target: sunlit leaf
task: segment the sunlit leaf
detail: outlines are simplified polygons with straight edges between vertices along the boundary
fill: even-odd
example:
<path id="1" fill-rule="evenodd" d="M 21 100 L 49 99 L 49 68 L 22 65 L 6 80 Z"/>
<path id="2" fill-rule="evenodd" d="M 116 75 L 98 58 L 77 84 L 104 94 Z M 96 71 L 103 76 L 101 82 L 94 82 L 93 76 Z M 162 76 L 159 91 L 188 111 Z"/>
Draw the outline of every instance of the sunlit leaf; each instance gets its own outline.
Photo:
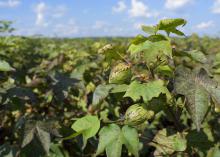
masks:
<path id="1" fill-rule="evenodd" d="M 120 157 L 121 155 L 122 145 L 124 144 L 128 150 L 130 152 L 136 157 L 138 157 L 139 145 L 138 133 L 137 132 L 134 128 L 131 128 L 127 126 L 123 126 L 122 131 L 119 126 L 115 124 L 111 124 L 109 125 L 104 127 L 100 130 L 99 134 L 100 138 L 99 139 L 99 143 L 98 148 L 95 155 L 99 155 L 105 151 L 108 157 Z"/>
<path id="2" fill-rule="evenodd" d="M 144 61 L 145 59 L 147 63 L 153 63 L 157 61 L 159 57 L 160 58 L 163 59 L 167 57 L 172 57 L 172 48 L 170 42 L 171 41 L 165 40 L 154 42 L 152 42 L 148 40 L 144 42 L 137 45 L 132 44 L 129 48 L 129 50 L 128 50 L 133 56 L 139 53 L 143 53 Z"/>
<path id="3" fill-rule="evenodd" d="M 10 66 L 8 62 L 4 61 L 1 61 L 0 59 L 0 71 L 4 71 L 5 72 L 10 71 L 14 71 L 15 69 Z"/>
<path id="4" fill-rule="evenodd" d="M 144 102 L 147 102 L 151 100 L 151 99 L 155 97 L 159 97 L 159 96 L 161 93 L 166 94 L 168 99 L 171 97 L 169 92 L 167 88 L 164 86 L 164 82 L 161 80 L 157 80 L 147 83 L 143 83 L 143 84 L 136 81 L 132 82 L 129 86 L 128 89 L 125 94 L 124 97 L 130 97 L 135 101 L 137 101 L 143 98 Z"/>
<path id="5" fill-rule="evenodd" d="M 71 128 L 77 132 L 80 132 L 78 133 L 82 134 L 83 138 L 83 147 L 84 149 L 87 143 L 87 140 L 92 137 L 95 136 L 98 131 L 100 127 L 100 122 L 97 116 L 94 116 L 88 115 L 86 116 L 85 116 L 79 119 L 75 122 L 73 124 Z"/>

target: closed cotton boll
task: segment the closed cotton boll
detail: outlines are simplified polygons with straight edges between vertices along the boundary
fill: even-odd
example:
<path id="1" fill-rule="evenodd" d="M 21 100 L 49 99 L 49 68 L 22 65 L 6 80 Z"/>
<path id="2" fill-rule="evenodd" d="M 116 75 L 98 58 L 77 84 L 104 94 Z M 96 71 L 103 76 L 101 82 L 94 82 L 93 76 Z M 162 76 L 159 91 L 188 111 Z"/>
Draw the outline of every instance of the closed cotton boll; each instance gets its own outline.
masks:
<path id="1" fill-rule="evenodd" d="M 114 67 L 113 68 L 110 73 L 109 79 L 109 83 L 116 84 L 120 84 L 129 83 L 131 79 L 132 75 L 131 69 L 130 65 L 129 65 L 125 63 L 120 63 L 118 64 Z"/>
<path id="2" fill-rule="evenodd" d="M 124 124 L 133 126 L 137 126 L 143 123 L 147 120 L 151 119 L 154 115 L 154 112 L 153 111 L 149 111 L 145 109 L 139 104 L 135 104 L 135 105 L 130 106 L 127 110 L 125 114 L 125 119 Z"/>

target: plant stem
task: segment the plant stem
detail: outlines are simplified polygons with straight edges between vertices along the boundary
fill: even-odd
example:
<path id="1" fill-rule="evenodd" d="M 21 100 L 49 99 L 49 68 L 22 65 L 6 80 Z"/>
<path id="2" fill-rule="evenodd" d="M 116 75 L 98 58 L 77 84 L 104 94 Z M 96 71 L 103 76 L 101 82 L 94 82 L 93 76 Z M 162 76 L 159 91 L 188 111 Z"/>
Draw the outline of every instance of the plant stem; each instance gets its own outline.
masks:
<path id="1" fill-rule="evenodd" d="M 126 59 L 117 51 L 115 52 L 129 65 L 131 65 L 131 63 Z"/>

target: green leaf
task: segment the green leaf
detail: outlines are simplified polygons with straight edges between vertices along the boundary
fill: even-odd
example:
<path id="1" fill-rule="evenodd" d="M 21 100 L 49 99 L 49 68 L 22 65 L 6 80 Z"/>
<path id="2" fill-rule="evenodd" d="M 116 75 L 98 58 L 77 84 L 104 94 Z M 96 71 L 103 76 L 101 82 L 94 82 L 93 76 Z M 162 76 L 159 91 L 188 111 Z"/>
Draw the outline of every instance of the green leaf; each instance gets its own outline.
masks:
<path id="1" fill-rule="evenodd" d="M 93 99 L 92 103 L 93 105 L 97 105 L 98 104 L 102 102 L 100 101 L 103 101 L 108 95 L 110 91 L 115 85 L 110 84 L 108 85 L 101 85 L 97 86 L 97 87 L 94 92 L 93 95 Z"/>
<path id="2" fill-rule="evenodd" d="M 23 148 L 30 144 L 36 138 L 40 143 L 42 147 L 47 154 L 49 153 L 51 138 L 50 140 L 50 135 L 51 133 L 47 129 L 52 130 L 48 128 L 48 129 L 46 128 L 44 122 L 36 121 L 29 121 L 27 122 L 26 122 L 24 130 L 24 136 L 23 138 L 21 147 Z"/>
<path id="3" fill-rule="evenodd" d="M 9 63 L 8 63 L 5 61 L 0 61 L 0 71 L 4 71 L 5 72 L 10 71 L 14 71 L 15 69 L 10 66 Z"/>
<path id="4" fill-rule="evenodd" d="M 86 116 L 85 116 L 77 120 L 71 127 L 71 128 L 77 132 L 78 132 L 82 133 L 83 139 L 83 147 L 84 149 L 87 143 L 87 140 L 92 137 L 95 136 L 98 131 L 100 127 L 100 122 L 97 116 L 94 116 L 88 115 Z"/>
<path id="5" fill-rule="evenodd" d="M 22 147 L 21 145 L 22 148 L 29 144 L 34 138 L 35 130 L 35 125 L 37 124 L 33 123 L 30 123 L 25 125 L 24 133 L 23 137 L 24 135 L 22 142 Z"/>
<path id="6" fill-rule="evenodd" d="M 189 132 L 186 137 L 187 141 L 188 141 L 187 144 L 188 148 L 195 148 L 205 153 L 206 152 L 210 149 L 213 145 L 212 141 L 209 140 L 207 135 L 204 131 L 204 129 L 201 129 L 199 133 L 197 130 L 193 130 L 189 131 Z M 211 133 L 211 130 L 210 131 Z"/>
<path id="7" fill-rule="evenodd" d="M 58 144 L 52 144 L 51 146 L 50 153 L 49 157 L 69 157 L 69 155 L 67 151 L 62 148 L 62 145 Z"/>
<path id="8" fill-rule="evenodd" d="M 51 139 L 50 138 L 50 133 L 37 126 L 36 128 L 36 132 L 38 133 L 35 134 L 39 140 L 44 149 L 44 150 L 48 155 L 49 152 Z"/>
<path id="9" fill-rule="evenodd" d="M 98 148 L 96 153 L 95 156 L 99 155 L 105 151 L 108 157 L 120 157 L 121 155 L 122 145 L 125 144 L 125 145 L 129 152 L 130 152 L 136 157 L 138 157 L 139 143 L 138 135 L 137 130 L 128 126 L 124 126 L 121 131 L 119 126 L 115 124 L 111 124 L 109 125 L 104 127 L 100 130 L 99 135 L 100 136 L 99 141 Z"/>
<path id="10" fill-rule="evenodd" d="M 144 35 L 137 35 L 136 37 L 132 39 L 131 44 L 137 45 L 141 43 L 146 41 L 148 38 L 143 36 Z"/>
<path id="11" fill-rule="evenodd" d="M 170 136 L 169 137 L 166 129 L 165 129 L 158 131 L 158 132 L 155 137 L 154 136 L 153 142 L 149 143 L 153 146 L 156 147 L 156 151 L 157 155 L 170 155 L 174 153 L 175 151 L 182 152 L 180 151 L 185 151 L 187 147 L 187 142 L 185 138 L 178 133 L 174 134 Z"/>
<path id="12" fill-rule="evenodd" d="M 169 39 L 165 36 L 161 34 L 158 34 L 154 35 L 150 35 L 148 38 L 149 41 L 154 42 L 165 41 L 169 41 Z"/>
<path id="13" fill-rule="evenodd" d="M 167 65 L 162 65 L 158 66 L 155 70 L 156 72 L 162 75 L 172 77 L 173 75 L 173 69 Z"/>
<path id="14" fill-rule="evenodd" d="M 218 143 L 215 147 L 211 148 L 208 152 L 207 157 L 219 157 L 220 155 L 220 150 L 219 145 Z"/>
<path id="15" fill-rule="evenodd" d="M 110 157 L 111 157 L 112 154 L 107 154 L 110 153 L 111 153 L 110 150 L 114 152 L 114 151 L 118 151 L 113 155 L 118 155 L 112 157 L 119 157 L 121 156 L 121 152 L 119 153 L 120 148 L 121 150 L 121 146 L 117 145 L 120 144 L 120 142 L 122 146 L 122 143 L 118 140 L 121 140 L 122 136 L 121 135 L 121 131 L 119 126 L 115 124 L 111 124 L 109 125 L 104 127 L 100 130 L 99 135 L 99 141 L 98 148 L 96 152 L 96 156 L 102 153 L 106 150 L 107 156 Z M 117 140 L 117 144 L 116 143 Z M 107 150 L 108 148 L 108 152 Z"/>
<path id="16" fill-rule="evenodd" d="M 212 72 L 215 74 L 219 75 L 220 73 L 220 68 L 216 69 Z"/>
<path id="17" fill-rule="evenodd" d="M 147 33 L 151 35 L 156 33 L 157 31 L 157 27 L 153 26 L 147 26 L 143 25 L 142 28 L 142 30 L 146 33 Z"/>
<path id="18" fill-rule="evenodd" d="M 218 85 L 218 88 L 213 88 L 209 89 L 210 93 L 211 93 L 212 99 L 217 106 L 220 107 L 220 88 Z"/>
<path id="19" fill-rule="evenodd" d="M 138 53 L 143 53 L 144 58 L 147 63 L 153 63 L 157 61 L 159 57 L 160 58 L 164 58 L 169 57 L 171 58 L 172 56 L 172 48 L 170 42 L 171 41 L 165 40 L 154 42 L 148 40 L 144 42 L 137 45 L 132 44 L 129 48 L 129 50 L 128 50 L 131 54 L 133 56 L 137 54 Z"/>
<path id="20" fill-rule="evenodd" d="M 108 157 L 120 157 L 121 155 L 122 146 L 123 142 L 122 144 L 123 140 L 123 137 L 121 133 L 119 133 L 116 137 L 113 142 L 109 144 L 106 148 L 106 153 Z"/>
<path id="21" fill-rule="evenodd" d="M 171 31 L 171 32 L 177 35 L 181 36 L 185 36 L 185 34 L 184 33 L 177 29 L 173 29 L 169 31 Z"/>
<path id="22" fill-rule="evenodd" d="M 139 141 L 138 134 L 137 130 L 126 125 L 126 126 L 123 127 L 122 130 L 123 135 L 124 139 L 124 143 L 129 152 L 133 154 L 136 157 L 140 156 L 139 155 Z"/>
<path id="23" fill-rule="evenodd" d="M 184 52 L 186 55 L 187 56 L 191 58 L 193 60 L 200 63 L 206 63 L 207 61 L 207 57 L 205 56 L 206 55 L 201 52 L 202 51 L 195 50 L 191 50 L 193 51 L 184 51 Z"/>
<path id="24" fill-rule="evenodd" d="M 0 148 L 0 156 L 3 157 L 15 157 L 18 155 L 16 155 L 18 150 L 10 145 L 9 143 L 5 143 L 1 145 Z"/>
<path id="25" fill-rule="evenodd" d="M 219 67 L 220 65 L 220 53 L 218 53 L 215 55 L 214 64 L 215 68 L 216 66 Z"/>
<path id="26" fill-rule="evenodd" d="M 167 32 L 168 34 L 173 33 L 178 35 L 182 35 L 181 36 L 185 34 L 175 28 L 179 26 L 183 26 L 187 23 L 186 20 L 179 18 L 175 18 L 177 19 L 168 19 L 160 20 L 159 24 L 157 25 L 158 29 L 159 30 L 163 30 Z"/>
<path id="27" fill-rule="evenodd" d="M 113 89 L 109 92 L 112 93 L 121 93 L 126 92 L 127 88 L 128 90 L 128 85 L 124 84 L 120 84 L 122 85 L 115 85 L 115 87 L 113 87 Z"/>
<path id="28" fill-rule="evenodd" d="M 175 18 L 171 19 L 164 19 L 159 21 L 158 28 L 160 30 L 164 30 L 168 29 L 175 28 L 182 25 L 182 26 L 186 25 L 187 21 L 183 19 L 179 18 Z"/>
<path id="29" fill-rule="evenodd" d="M 166 94 L 168 99 L 171 97 L 171 96 L 168 90 L 164 85 L 164 82 L 161 80 L 156 80 L 148 83 L 144 83 L 142 84 L 136 81 L 133 82 L 129 85 L 128 89 L 125 94 L 124 97 L 130 97 L 135 101 L 137 101 L 141 99 L 141 97 L 143 98 L 144 102 L 148 102 L 149 101 L 153 98 L 155 97 L 159 97 L 159 96 L 161 93 Z"/>
<path id="30" fill-rule="evenodd" d="M 210 98 L 211 98 L 218 104 L 220 104 L 220 89 L 218 86 L 217 82 L 216 82 L 209 77 L 207 73 L 204 69 L 201 69 L 198 73 L 194 73 L 190 70 L 186 68 L 181 68 L 181 67 L 176 70 L 175 75 L 175 79 L 174 86 L 175 90 L 177 93 L 185 96 L 187 100 L 187 106 L 192 117 L 192 119 L 196 126 L 197 130 L 199 130 L 201 126 L 201 122 L 202 122 L 207 112 L 210 105 Z"/>

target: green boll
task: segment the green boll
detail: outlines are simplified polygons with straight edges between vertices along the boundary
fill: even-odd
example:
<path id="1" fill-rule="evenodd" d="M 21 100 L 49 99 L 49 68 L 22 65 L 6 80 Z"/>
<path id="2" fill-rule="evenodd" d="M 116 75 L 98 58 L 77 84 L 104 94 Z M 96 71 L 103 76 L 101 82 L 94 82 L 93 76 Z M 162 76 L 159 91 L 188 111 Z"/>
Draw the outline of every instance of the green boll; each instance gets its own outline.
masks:
<path id="1" fill-rule="evenodd" d="M 130 82 L 132 75 L 131 69 L 130 65 L 129 65 L 125 63 L 120 63 L 118 64 L 111 70 L 109 78 L 109 83 L 117 84 L 121 84 L 128 83 Z"/>
<path id="2" fill-rule="evenodd" d="M 127 110 L 125 114 L 125 119 L 124 124 L 132 126 L 137 126 L 143 123 L 147 120 L 151 119 L 154 115 L 154 112 L 153 111 L 149 111 L 145 109 L 139 104 L 135 104 L 131 106 L 127 109 Z"/>

